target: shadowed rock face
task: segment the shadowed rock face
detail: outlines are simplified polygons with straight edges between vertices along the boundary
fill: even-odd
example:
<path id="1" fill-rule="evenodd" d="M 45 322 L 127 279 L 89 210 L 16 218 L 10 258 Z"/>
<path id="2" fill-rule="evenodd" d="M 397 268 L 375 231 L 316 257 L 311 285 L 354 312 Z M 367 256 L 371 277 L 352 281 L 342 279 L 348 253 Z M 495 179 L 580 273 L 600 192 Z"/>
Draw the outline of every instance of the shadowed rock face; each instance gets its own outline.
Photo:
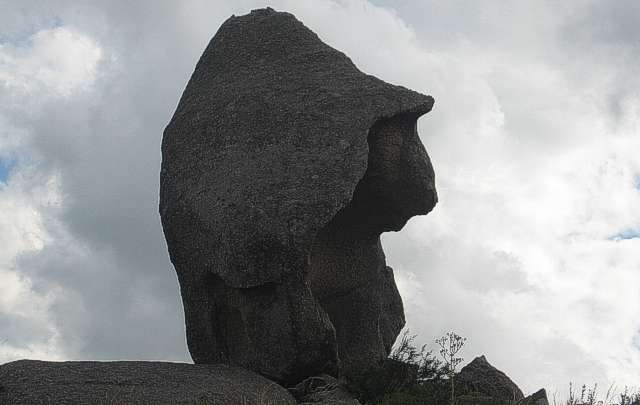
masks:
<path id="1" fill-rule="evenodd" d="M 240 17 L 231 17 L 219 29 L 199 61 L 163 137 L 160 201 L 160 212 L 171 259 L 178 275 L 185 310 L 187 341 L 195 363 L 228 363 L 252 369 L 281 383 L 292 384 L 323 372 L 337 376 L 338 367 L 364 367 L 385 358 L 404 323 L 402 302 L 378 239 L 382 232 L 400 230 L 411 216 L 429 213 L 437 201 L 432 166 L 416 132 L 416 119 L 431 109 L 434 99 L 361 73 L 345 55 L 326 45 L 291 14 L 265 9 Z"/>

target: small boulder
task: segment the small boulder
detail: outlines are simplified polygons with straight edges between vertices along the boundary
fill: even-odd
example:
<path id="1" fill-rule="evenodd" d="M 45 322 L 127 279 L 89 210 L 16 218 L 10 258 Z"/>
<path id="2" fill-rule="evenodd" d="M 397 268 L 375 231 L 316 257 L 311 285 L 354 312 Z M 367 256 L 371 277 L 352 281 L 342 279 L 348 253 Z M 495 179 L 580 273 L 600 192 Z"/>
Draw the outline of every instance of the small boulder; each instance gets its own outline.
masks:
<path id="1" fill-rule="evenodd" d="M 459 396 L 480 394 L 478 395 L 490 397 L 496 400 L 520 400 L 524 399 L 524 395 L 520 389 L 506 374 L 492 366 L 484 355 L 478 357 L 461 369 L 460 373 L 456 377 L 456 391 Z"/>

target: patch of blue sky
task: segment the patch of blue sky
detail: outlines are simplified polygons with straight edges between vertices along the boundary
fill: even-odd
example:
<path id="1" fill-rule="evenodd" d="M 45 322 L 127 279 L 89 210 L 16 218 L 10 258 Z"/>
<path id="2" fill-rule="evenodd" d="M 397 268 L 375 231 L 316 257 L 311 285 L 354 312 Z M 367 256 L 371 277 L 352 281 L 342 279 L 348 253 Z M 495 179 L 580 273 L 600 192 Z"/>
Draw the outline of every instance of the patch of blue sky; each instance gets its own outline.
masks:
<path id="1" fill-rule="evenodd" d="M 6 159 L 0 158 L 0 183 L 4 183 L 6 184 L 8 179 L 9 179 L 11 173 L 15 167 L 16 163 L 15 160 L 10 159 Z"/>
<path id="2" fill-rule="evenodd" d="M 640 174 L 639 174 L 635 176 L 634 181 L 634 185 L 637 190 L 640 191 Z"/>
<path id="3" fill-rule="evenodd" d="M 55 16 L 38 24 L 26 24 L 22 30 L 6 34 L 0 33 L 0 45 L 6 44 L 10 44 L 17 47 L 25 47 L 30 46 L 33 35 L 39 31 L 49 29 L 60 27 L 63 25 L 63 21 L 59 16 Z"/>
<path id="4" fill-rule="evenodd" d="M 617 241 L 633 239 L 639 239 L 640 237 L 640 227 L 636 228 L 628 228 L 617 233 L 608 238 L 611 240 L 616 241 Z"/>

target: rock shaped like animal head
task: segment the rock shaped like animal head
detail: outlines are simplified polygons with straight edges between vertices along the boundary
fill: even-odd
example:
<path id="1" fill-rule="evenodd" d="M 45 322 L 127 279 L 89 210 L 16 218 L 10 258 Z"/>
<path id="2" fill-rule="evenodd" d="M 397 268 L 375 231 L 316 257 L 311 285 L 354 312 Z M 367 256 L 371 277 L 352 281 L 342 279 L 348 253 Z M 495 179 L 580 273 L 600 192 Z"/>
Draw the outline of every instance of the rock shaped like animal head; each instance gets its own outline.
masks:
<path id="1" fill-rule="evenodd" d="M 431 110 L 434 99 L 361 73 L 345 55 L 328 46 L 291 14 L 265 9 L 225 21 L 201 57 L 163 137 L 160 201 L 160 212 L 171 259 L 178 275 L 185 311 L 188 346 L 197 363 L 220 362 L 242 365 L 283 383 L 293 383 L 320 372 L 338 373 L 338 367 L 364 366 L 383 360 L 404 323 L 402 303 L 379 242 L 381 232 L 400 229 L 412 215 L 427 214 L 437 202 L 432 165 L 416 131 L 416 119 Z"/>

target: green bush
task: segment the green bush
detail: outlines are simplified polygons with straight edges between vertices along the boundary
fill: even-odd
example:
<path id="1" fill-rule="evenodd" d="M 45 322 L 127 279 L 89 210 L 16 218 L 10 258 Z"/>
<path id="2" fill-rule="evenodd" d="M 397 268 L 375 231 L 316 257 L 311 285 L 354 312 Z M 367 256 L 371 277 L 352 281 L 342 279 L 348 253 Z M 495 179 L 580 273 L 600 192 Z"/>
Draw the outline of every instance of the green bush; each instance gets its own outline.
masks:
<path id="1" fill-rule="evenodd" d="M 347 382 L 347 388 L 362 404 L 367 405 L 379 404 L 384 405 L 400 404 L 413 405 L 428 404 L 432 405 L 447 404 L 447 399 L 450 392 L 447 378 L 448 368 L 429 351 L 423 346 L 419 349 L 414 346 L 413 342 L 416 336 L 405 330 L 399 342 L 385 362 L 377 367 L 366 370 L 347 370 L 344 375 Z"/>

